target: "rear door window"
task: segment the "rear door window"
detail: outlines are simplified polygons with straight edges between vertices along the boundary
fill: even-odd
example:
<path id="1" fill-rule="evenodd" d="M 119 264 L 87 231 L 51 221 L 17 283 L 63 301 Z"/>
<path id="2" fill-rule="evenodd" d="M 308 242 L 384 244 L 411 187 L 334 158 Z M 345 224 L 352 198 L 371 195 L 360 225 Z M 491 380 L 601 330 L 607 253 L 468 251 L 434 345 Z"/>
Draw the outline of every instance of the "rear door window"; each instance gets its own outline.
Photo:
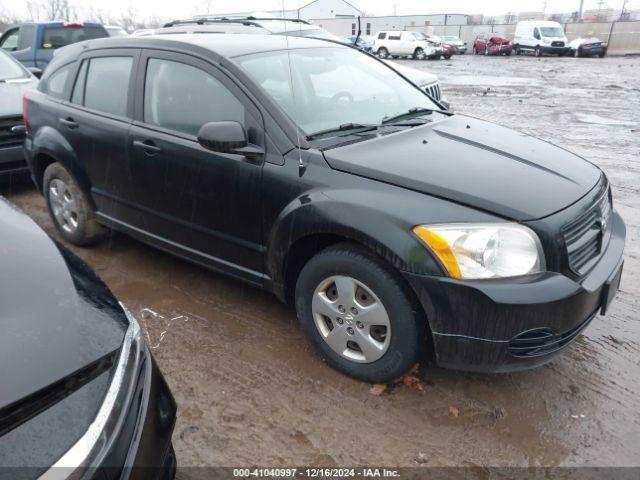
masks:
<path id="1" fill-rule="evenodd" d="M 79 76 L 73 94 L 73 100 L 82 99 L 82 89 L 84 85 L 84 106 L 102 112 L 123 117 L 127 116 L 127 101 L 133 61 L 133 57 L 115 57 L 97 57 L 89 59 L 86 74 L 86 81 Z M 79 74 L 83 73 L 82 67 Z"/>
<path id="2" fill-rule="evenodd" d="M 245 107 L 219 80 L 203 70 L 183 63 L 162 59 L 149 58 L 147 69 L 144 93 L 144 122 L 150 124 L 195 136 L 205 123 L 219 121 L 235 121 L 245 125 Z"/>
<path id="3" fill-rule="evenodd" d="M 103 28 L 87 27 L 47 27 L 43 30 L 40 44 L 40 48 L 47 49 L 57 49 L 74 43 L 97 38 L 103 38 L 107 36 L 106 32 Z"/>
<path id="4" fill-rule="evenodd" d="M 401 39 L 401 35 L 399 34 L 395 34 L 391 35 L 391 33 L 388 38 L 390 40 L 399 40 Z"/>

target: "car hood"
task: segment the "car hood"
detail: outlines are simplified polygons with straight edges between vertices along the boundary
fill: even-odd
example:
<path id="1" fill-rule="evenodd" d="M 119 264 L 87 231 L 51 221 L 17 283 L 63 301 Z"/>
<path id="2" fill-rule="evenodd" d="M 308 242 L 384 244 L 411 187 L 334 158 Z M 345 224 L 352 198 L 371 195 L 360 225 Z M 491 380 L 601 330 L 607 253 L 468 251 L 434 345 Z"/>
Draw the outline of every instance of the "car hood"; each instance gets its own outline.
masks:
<path id="1" fill-rule="evenodd" d="M 332 168 L 448 199 L 518 221 L 537 219 L 559 211 L 572 204 L 591 190 L 601 177 L 601 171 L 589 162 L 561 148 L 527 135 L 491 123 L 460 115 L 453 115 L 441 121 L 437 117 L 429 124 L 324 151 L 325 157 Z"/>
<path id="2" fill-rule="evenodd" d="M 410 67 L 405 66 L 392 61 L 385 61 L 385 63 L 398 72 L 407 78 L 413 83 L 419 86 L 422 86 L 434 83 L 438 81 L 438 77 L 436 75 L 420 70 Z"/>
<path id="3" fill-rule="evenodd" d="M 498 36 L 494 36 L 492 37 L 491 37 L 490 41 L 495 44 L 508 44 L 509 42 L 509 40 L 503 37 Z"/>
<path id="4" fill-rule="evenodd" d="M 121 307 L 107 288 L 84 262 L 57 244 L 28 217 L 0 196 L 0 254 L 3 260 L 0 272 L 0 366 L 0 415 L 6 407 L 13 412 L 24 404 L 32 404 L 58 382 L 68 380 L 66 388 L 70 389 L 76 372 L 94 362 L 109 356 L 121 346 L 128 323 Z"/>
<path id="5" fill-rule="evenodd" d="M 0 105 L 0 117 L 22 115 L 22 102 L 23 94 L 28 90 L 37 88 L 38 80 L 35 78 L 27 78 L 29 79 L 4 82 L 0 82 Z"/>

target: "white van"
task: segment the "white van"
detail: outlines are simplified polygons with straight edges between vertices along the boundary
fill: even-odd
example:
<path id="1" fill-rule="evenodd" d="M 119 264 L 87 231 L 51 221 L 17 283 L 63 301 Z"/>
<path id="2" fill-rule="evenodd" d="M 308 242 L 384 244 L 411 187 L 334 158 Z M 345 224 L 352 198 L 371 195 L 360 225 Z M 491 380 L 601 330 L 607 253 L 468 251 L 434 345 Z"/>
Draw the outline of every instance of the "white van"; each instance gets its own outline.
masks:
<path id="1" fill-rule="evenodd" d="M 561 55 L 566 55 L 569 51 L 569 47 L 568 40 L 564 32 L 563 28 L 559 23 L 551 21 L 521 21 L 517 23 L 513 43 L 513 47 L 517 55 L 524 51 L 531 51 L 537 56 L 546 53 Z"/>
<path id="2" fill-rule="evenodd" d="M 415 59 L 423 60 L 436 54 L 436 50 L 428 40 L 424 36 L 422 33 L 410 31 L 380 31 L 376 36 L 373 49 L 374 53 L 380 58 L 384 59 L 390 56 L 394 56 L 402 57 L 409 56 Z"/>

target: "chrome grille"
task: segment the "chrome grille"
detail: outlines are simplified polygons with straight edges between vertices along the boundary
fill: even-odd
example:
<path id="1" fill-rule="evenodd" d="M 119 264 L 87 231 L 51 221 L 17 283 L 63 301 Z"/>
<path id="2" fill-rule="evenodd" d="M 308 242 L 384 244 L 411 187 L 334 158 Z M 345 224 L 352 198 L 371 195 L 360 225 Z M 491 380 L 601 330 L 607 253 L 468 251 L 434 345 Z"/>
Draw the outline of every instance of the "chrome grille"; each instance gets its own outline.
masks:
<path id="1" fill-rule="evenodd" d="M 22 123 L 22 116 L 12 116 L 10 117 L 0 118 L 0 147 L 20 144 L 22 141 L 22 136 L 14 134 L 11 130 L 14 126 L 21 125 Z"/>
<path id="2" fill-rule="evenodd" d="M 441 95 L 440 86 L 438 82 L 427 85 L 427 86 L 424 87 L 424 91 L 427 93 L 436 100 L 439 101 L 441 97 Z"/>
<path id="3" fill-rule="evenodd" d="M 602 195 L 587 212 L 563 227 L 562 232 L 567 250 L 569 266 L 574 273 L 580 275 L 586 272 L 592 261 L 602 253 L 604 236 L 609 224 L 612 209 L 610 189 L 607 188 Z"/>

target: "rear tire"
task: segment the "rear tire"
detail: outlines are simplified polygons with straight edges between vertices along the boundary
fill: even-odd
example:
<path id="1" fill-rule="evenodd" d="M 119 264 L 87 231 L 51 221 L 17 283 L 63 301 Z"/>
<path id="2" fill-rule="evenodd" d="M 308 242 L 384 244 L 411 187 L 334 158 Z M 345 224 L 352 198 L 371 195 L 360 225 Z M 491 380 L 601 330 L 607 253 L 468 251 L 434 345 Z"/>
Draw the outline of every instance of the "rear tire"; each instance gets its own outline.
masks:
<path id="1" fill-rule="evenodd" d="M 301 327 L 321 358 L 338 371 L 363 381 L 381 383 L 392 381 L 405 373 L 417 362 L 424 331 L 413 304 L 403 286 L 399 273 L 381 259 L 361 247 L 346 242 L 328 248 L 316 255 L 304 266 L 297 280 L 295 296 L 296 310 Z"/>
<path id="2" fill-rule="evenodd" d="M 93 244 L 102 239 L 107 229 L 97 222 L 94 211 L 87 197 L 70 173 L 60 164 L 56 162 L 46 168 L 43 178 L 43 193 L 45 197 L 50 215 L 58 231 L 66 241 L 79 246 L 85 246 Z"/>

